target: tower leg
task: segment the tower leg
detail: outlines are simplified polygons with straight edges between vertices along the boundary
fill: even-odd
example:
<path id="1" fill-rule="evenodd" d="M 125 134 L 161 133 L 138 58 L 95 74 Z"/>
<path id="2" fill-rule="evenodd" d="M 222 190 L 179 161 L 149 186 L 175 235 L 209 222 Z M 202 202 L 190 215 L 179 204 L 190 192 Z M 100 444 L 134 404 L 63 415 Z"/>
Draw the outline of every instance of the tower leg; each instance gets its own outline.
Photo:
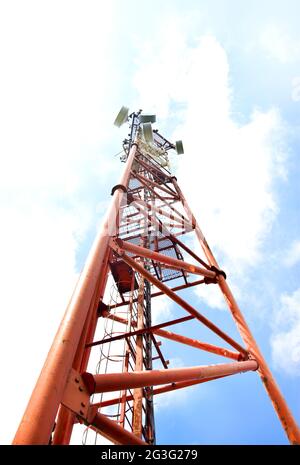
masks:
<path id="1" fill-rule="evenodd" d="M 108 250 L 105 258 L 102 272 L 99 278 L 99 284 L 96 289 L 96 290 L 81 337 L 72 367 L 76 370 L 82 372 L 86 371 L 88 363 L 91 348 L 86 348 L 86 344 L 93 339 L 97 325 L 98 316 L 97 311 L 99 303 L 103 298 L 108 276 L 108 260 L 110 251 Z M 54 432 L 52 445 L 68 445 L 70 441 L 75 419 L 75 415 L 63 405 L 61 405 L 59 411 Z"/>
<path id="2" fill-rule="evenodd" d="M 136 145 L 133 143 L 121 181 L 114 192 L 112 201 L 100 231 L 95 241 L 71 299 L 61 324 L 56 335 L 51 348 L 14 439 L 13 444 L 48 444 L 67 380 L 79 343 L 82 331 L 101 271 L 107 253 L 110 237 L 115 229 L 124 192 L 123 186 L 127 187 L 131 168 L 136 151 Z"/>
<path id="3" fill-rule="evenodd" d="M 252 334 L 234 298 L 227 283 L 223 277 L 219 277 L 219 285 L 224 297 L 227 302 L 234 320 L 237 326 L 243 340 L 249 351 L 256 359 L 259 365 L 258 373 L 271 400 L 274 408 L 279 418 L 291 444 L 300 444 L 300 431 L 286 402 L 263 356 L 260 351 Z"/>
<path id="4" fill-rule="evenodd" d="M 254 357 L 257 361 L 259 365 L 258 371 L 263 382 L 265 388 L 271 400 L 275 410 L 291 444 L 300 444 L 300 431 L 298 426 L 266 362 L 263 357 L 237 303 L 234 298 L 228 285 L 224 277 L 220 275 L 218 278 L 218 284 L 228 305 L 239 332 L 248 350 Z M 209 263 L 219 268 L 219 266 L 194 216 L 191 211 L 185 198 L 174 177 L 173 182 L 178 194 L 180 197 L 185 210 L 190 220 L 195 228 L 195 232 L 205 255 Z"/>

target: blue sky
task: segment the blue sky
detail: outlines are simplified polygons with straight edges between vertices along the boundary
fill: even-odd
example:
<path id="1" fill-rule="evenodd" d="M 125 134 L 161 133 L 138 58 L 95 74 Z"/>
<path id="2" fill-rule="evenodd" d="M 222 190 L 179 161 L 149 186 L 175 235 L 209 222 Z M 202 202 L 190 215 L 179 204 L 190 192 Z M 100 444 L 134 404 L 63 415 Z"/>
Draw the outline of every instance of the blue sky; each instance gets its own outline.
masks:
<path id="1" fill-rule="evenodd" d="M 1 127 L 0 150 L 0 202 L 1 214 L 0 243 L 1 269 L 1 338 L 2 370 L 11 381 L 18 375 L 18 383 L 10 382 L 1 387 L 1 395 L 10 400 L 4 408 L 7 420 L 0 425 L 0 443 L 9 443 L 17 426 L 110 197 L 110 190 L 118 178 L 122 165 L 116 156 L 128 129 L 117 130 L 112 124 L 120 105 L 157 113 L 158 126 L 167 137 L 184 140 L 185 154 L 181 159 L 172 159 L 174 170 L 207 238 L 228 278 L 253 332 L 296 418 L 300 422 L 299 382 L 300 368 L 300 289 L 299 280 L 300 246 L 299 193 L 300 61 L 299 5 L 297 1 L 187 1 L 143 2 L 118 0 L 109 2 L 85 1 L 22 1 L 0 2 L 0 113 Z M 253 372 L 202 385 L 158 403 L 156 410 L 157 435 L 160 443 L 237 444 L 286 444 L 287 440 L 258 377 Z M 184 294 L 204 313 L 234 336 L 238 333 L 215 289 L 208 288 Z M 212 363 L 218 359 L 163 341 L 164 351 L 176 366 Z M 209 341 L 211 336 L 200 327 L 185 323 L 185 334 Z M 166 301 L 160 301 L 162 315 L 175 317 L 180 310 Z"/>

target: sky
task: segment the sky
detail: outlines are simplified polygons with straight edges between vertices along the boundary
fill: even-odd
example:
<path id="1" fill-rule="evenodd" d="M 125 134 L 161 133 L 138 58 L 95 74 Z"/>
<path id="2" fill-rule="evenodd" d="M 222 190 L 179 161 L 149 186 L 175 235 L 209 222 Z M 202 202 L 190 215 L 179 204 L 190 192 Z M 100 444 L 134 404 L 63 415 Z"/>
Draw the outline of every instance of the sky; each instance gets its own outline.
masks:
<path id="1" fill-rule="evenodd" d="M 121 105 L 157 114 L 157 126 L 168 139 L 184 141 L 185 155 L 171 158 L 173 169 L 201 227 L 222 268 L 261 349 L 296 419 L 300 424 L 300 220 L 299 216 L 300 172 L 300 61 L 299 2 L 295 0 L 240 2 L 236 0 L 109 1 L 1 1 L 0 6 L 0 201 L 1 217 L 0 240 L 1 306 L 0 347 L 2 371 L 1 395 L 5 400 L 0 427 L 0 444 L 11 442 L 110 198 L 111 187 L 116 183 L 123 167 L 117 155 L 128 129 L 112 126 Z M 254 372 L 201 385 L 156 401 L 157 441 L 162 444 L 287 444 L 287 440 L 258 377 Z M 216 288 L 208 286 L 182 294 L 216 323 L 238 339 L 235 326 Z M 195 349 L 185 351 L 175 343 L 163 341 L 164 352 L 174 366 L 190 366 L 216 362 Z M 161 298 L 152 311 L 164 318 L 176 317 L 181 309 Z M 210 335 L 189 323 L 185 334 L 209 341 Z M 189 244 L 198 250 L 191 237 Z"/>

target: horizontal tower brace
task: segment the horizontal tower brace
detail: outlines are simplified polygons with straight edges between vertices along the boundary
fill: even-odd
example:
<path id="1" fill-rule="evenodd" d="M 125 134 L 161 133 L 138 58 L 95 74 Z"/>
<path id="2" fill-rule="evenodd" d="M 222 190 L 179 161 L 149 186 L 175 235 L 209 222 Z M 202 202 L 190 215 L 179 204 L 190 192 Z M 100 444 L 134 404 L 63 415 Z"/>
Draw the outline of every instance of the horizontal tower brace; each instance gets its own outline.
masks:
<path id="1" fill-rule="evenodd" d="M 152 331 L 157 335 L 177 342 L 209 352 L 218 355 L 236 360 L 244 360 L 244 355 L 218 346 L 207 343 L 194 339 L 184 336 L 168 331 L 160 329 Z"/>
<path id="2" fill-rule="evenodd" d="M 250 371 L 254 371 L 258 369 L 258 363 L 254 360 L 248 360 L 246 361 L 206 366 L 200 366 L 185 368 L 177 368 L 165 370 L 157 370 L 116 373 L 93 375 L 89 373 L 83 373 L 82 378 L 90 394 L 117 391 L 119 390 L 158 385 L 180 381 L 189 381 L 217 376 L 221 376 Z"/>
<path id="3" fill-rule="evenodd" d="M 132 337 L 138 335 L 148 333 L 153 333 L 162 337 L 193 347 L 212 353 L 229 358 L 236 360 L 244 360 L 244 355 L 240 353 L 231 351 L 231 350 L 207 343 L 194 339 L 161 329 L 162 328 L 171 325 L 175 324 L 180 323 L 187 320 L 187 318 L 183 318 L 181 319 L 175 320 L 150 327 L 151 328 L 145 328 L 138 330 L 121 334 L 119 335 L 93 342 L 86 345 L 86 347 L 90 347 L 112 342 L 116 340 L 120 340 L 124 338 Z M 127 324 L 127 320 L 124 319 L 123 321 L 118 321 Z M 189 320 L 191 317 L 188 317 Z"/>
<path id="4" fill-rule="evenodd" d="M 152 390 L 152 395 L 156 395 L 161 394 L 175 390 L 193 386 L 207 382 L 230 376 L 232 375 L 222 375 L 224 376 L 219 376 L 190 381 L 185 382 L 185 381 L 181 382 L 171 383 Z M 116 398 L 106 400 L 93 404 L 89 407 L 97 409 L 117 404 L 120 402 L 120 397 L 114 397 Z M 127 395 L 125 399 L 127 402 L 133 400 L 133 395 Z"/>
<path id="5" fill-rule="evenodd" d="M 116 243 L 118 247 L 122 249 L 143 257 L 148 258 L 153 260 L 170 266 L 175 269 L 184 270 L 191 273 L 197 274 L 213 279 L 217 278 L 217 273 L 185 262 L 182 260 L 176 259 L 145 248 L 119 239 L 116 239 L 110 242 L 113 249 L 114 247 L 114 243 Z"/>
<path id="6" fill-rule="evenodd" d="M 170 289 L 175 292 L 176 291 L 183 290 L 187 288 L 195 286 L 200 284 L 204 284 L 204 279 L 200 280 L 199 280 L 192 282 L 187 283 L 189 284 L 184 284 Z M 120 307 L 125 305 L 129 305 L 130 302 L 128 300 L 124 302 L 120 302 L 111 306 L 111 308 L 115 308 Z M 161 291 L 159 291 L 151 294 L 151 298 L 152 298 L 163 295 L 165 293 Z M 133 299 L 133 302 L 136 302 L 137 300 L 138 299 Z"/>
<path id="7" fill-rule="evenodd" d="M 233 347 L 248 358 L 248 353 L 242 346 L 221 330 L 214 324 L 195 309 L 187 302 L 179 296 L 174 293 L 174 292 L 145 269 L 139 265 L 136 261 L 131 258 L 124 253 L 122 255 L 123 260 L 139 273 L 143 274 L 146 279 L 153 284 L 167 295 L 174 301 L 197 319 Z"/>
<path id="8" fill-rule="evenodd" d="M 194 318 L 195 317 L 189 316 L 181 318 L 174 320 L 173 320 L 156 325 L 149 328 L 145 328 L 141 329 L 131 332 L 125 333 L 115 336 L 90 343 L 85 346 L 88 347 L 95 346 L 97 345 L 106 343 L 121 339 L 125 337 L 129 337 L 149 332 L 153 332 L 156 329 L 158 329 L 176 324 L 182 323 L 186 321 L 188 321 Z M 115 321 L 118 321 L 127 325 L 128 321 L 125 319 L 119 318 L 119 319 Z M 109 312 L 104 312 L 104 316 L 108 317 L 110 315 Z"/>

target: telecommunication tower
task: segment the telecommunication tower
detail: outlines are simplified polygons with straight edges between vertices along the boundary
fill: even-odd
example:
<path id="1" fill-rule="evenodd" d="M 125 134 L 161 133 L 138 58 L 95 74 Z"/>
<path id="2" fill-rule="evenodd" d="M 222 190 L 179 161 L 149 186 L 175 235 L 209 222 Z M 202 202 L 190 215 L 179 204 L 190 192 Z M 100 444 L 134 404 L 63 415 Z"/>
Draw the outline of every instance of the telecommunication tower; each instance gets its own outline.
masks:
<path id="1" fill-rule="evenodd" d="M 75 423 L 86 424 L 84 443 L 92 432 L 95 443 L 103 436 L 115 444 L 156 444 L 154 398 L 168 392 L 244 372 L 257 371 L 291 444 L 300 444 L 300 431 L 252 335 L 227 283 L 225 272 L 220 268 L 177 182 L 170 170 L 168 152 L 175 149 L 179 155 L 184 152 L 181 140 L 173 144 L 152 127 L 156 119 L 154 115 L 143 114 L 141 110 L 130 114 L 123 106 L 114 122 L 118 127 L 129 121 L 130 133 L 123 143 L 121 161 L 125 164 L 122 178 L 111 190 L 112 199 L 101 228 L 95 240 L 48 355 L 14 439 L 14 444 L 69 444 Z M 217 286 L 223 295 L 243 341 L 243 346 L 202 314 L 195 306 L 180 295 L 180 291 L 195 286 Z M 225 362 L 212 365 L 172 368 L 164 357 L 158 336 L 224 358 Z M 151 309 L 155 307 L 155 299 L 165 294 L 182 309 L 182 317 L 153 325 Z M 219 338 L 220 346 L 187 337 L 179 332 L 170 331 L 170 327 L 183 328 L 186 321 L 205 326 Z M 184 238 L 186 234 L 195 235 L 203 251 L 203 258 L 188 247 Z M 95 357 L 95 350 L 99 354 L 97 366 L 92 373 L 91 362 Z"/>

